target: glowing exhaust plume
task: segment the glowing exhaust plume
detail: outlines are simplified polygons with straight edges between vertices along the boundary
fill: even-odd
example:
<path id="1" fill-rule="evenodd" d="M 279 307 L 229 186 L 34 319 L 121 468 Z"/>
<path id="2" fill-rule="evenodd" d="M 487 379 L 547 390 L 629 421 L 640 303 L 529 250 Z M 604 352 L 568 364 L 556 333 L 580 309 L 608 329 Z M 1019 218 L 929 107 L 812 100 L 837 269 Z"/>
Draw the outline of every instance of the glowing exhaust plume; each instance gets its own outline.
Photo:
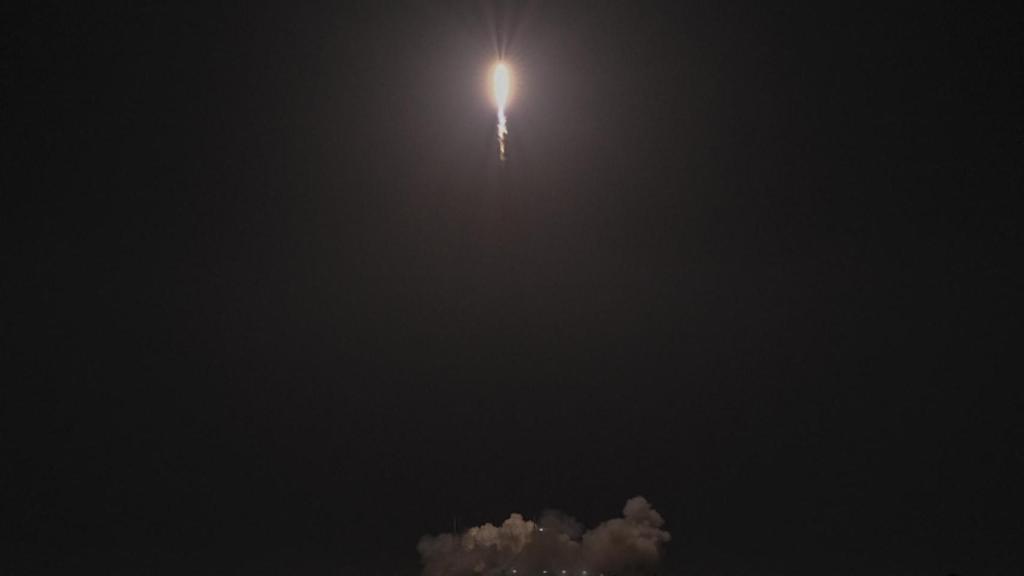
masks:
<path id="1" fill-rule="evenodd" d="M 508 68 L 504 63 L 499 62 L 495 68 L 493 77 L 494 95 L 497 108 L 498 121 L 497 126 L 497 134 L 499 155 L 499 159 L 504 162 L 506 158 L 507 128 L 505 110 L 508 99 L 510 80 Z"/>
<path id="2" fill-rule="evenodd" d="M 507 103 L 509 90 L 509 72 L 507 66 L 503 63 L 499 62 L 495 68 L 494 73 L 494 81 L 495 99 L 499 110 L 503 111 Z"/>

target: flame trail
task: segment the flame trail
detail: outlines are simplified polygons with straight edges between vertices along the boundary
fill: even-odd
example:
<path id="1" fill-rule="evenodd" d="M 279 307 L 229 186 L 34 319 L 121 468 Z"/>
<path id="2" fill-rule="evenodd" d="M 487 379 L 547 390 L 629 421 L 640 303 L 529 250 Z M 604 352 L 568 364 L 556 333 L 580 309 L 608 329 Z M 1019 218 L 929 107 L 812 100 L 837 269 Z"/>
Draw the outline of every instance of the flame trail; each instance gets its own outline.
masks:
<path id="1" fill-rule="evenodd" d="M 510 84 L 508 68 L 504 63 L 500 62 L 495 67 L 493 78 L 495 100 L 497 105 L 497 133 L 499 160 L 503 163 L 506 159 L 506 150 L 508 131 L 505 110 L 508 101 L 509 85 Z"/>
<path id="2" fill-rule="evenodd" d="M 503 110 L 499 110 L 498 113 L 497 134 L 499 158 L 503 163 L 506 159 L 506 150 L 507 136 L 508 132 L 506 122 L 506 117 Z"/>

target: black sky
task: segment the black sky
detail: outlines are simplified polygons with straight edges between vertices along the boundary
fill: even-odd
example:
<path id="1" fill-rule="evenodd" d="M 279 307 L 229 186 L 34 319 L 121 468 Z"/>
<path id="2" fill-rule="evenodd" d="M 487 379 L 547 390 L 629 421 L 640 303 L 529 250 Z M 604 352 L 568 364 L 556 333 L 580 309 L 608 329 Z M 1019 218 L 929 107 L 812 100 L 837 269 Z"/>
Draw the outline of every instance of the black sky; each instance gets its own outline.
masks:
<path id="1" fill-rule="evenodd" d="M 493 3 L 517 85 L 509 112 L 510 159 L 498 166 L 486 74 L 494 59 L 492 26 L 478 2 L 216 3 L 189 8 L 152 2 L 114 2 L 90 9 L 43 2 L 3 9 L 5 302 L 2 416 L 5 574 L 417 573 L 416 540 L 424 534 L 560 507 L 589 524 L 617 514 L 626 498 L 642 493 L 663 514 L 671 534 L 665 573 L 702 575 L 837 574 L 1007 574 L 1019 571 L 1022 396 L 1019 387 L 1019 213 L 1012 207 L 1021 190 L 1021 17 L 1010 10 L 771 3 L 542 1 Z"/>

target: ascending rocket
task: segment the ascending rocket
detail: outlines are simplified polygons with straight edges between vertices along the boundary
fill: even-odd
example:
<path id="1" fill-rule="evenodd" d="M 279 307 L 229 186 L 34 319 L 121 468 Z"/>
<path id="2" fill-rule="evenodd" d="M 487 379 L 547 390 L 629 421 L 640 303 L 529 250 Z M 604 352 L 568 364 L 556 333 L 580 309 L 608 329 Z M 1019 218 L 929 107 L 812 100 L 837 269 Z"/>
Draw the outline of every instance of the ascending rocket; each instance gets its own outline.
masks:
<path id="1" fill-rule="evenodd" d="M 494 96 L 497 107 L 497 134 L 499 158 L 503 163 L 506 158 L 507 128 L 505 110 L 508 100 L 510 81 L 508 68 L 503 62 L 499 62 L 495 67 L 493 77 Z"/>

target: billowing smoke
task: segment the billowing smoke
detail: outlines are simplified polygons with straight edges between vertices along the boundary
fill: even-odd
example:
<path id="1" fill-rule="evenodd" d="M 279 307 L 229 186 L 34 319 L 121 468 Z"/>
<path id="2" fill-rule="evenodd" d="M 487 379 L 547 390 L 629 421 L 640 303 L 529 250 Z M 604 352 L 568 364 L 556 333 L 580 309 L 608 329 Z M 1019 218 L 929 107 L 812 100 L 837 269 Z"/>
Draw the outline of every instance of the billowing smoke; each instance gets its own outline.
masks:
<path id="1" fill-rule="evenodd" d="M 661 528 L 665 521 L 642 496 L 627 500 L 622 517 L 605 521 L 587 532 L 575 518 L 559 512 L 545 512 L 536 522 L 524 519 L 521 514 L 512 514 L 498 526 L 489 523 L 472 528 L 461 534 L 446 534 L 422 537 L 418 546 L 424 567 L 423 576 L 606 576 L 626 576 L 652 573 L 658 564 L 662 544 L 670 540 L 670 534 Z"/>

